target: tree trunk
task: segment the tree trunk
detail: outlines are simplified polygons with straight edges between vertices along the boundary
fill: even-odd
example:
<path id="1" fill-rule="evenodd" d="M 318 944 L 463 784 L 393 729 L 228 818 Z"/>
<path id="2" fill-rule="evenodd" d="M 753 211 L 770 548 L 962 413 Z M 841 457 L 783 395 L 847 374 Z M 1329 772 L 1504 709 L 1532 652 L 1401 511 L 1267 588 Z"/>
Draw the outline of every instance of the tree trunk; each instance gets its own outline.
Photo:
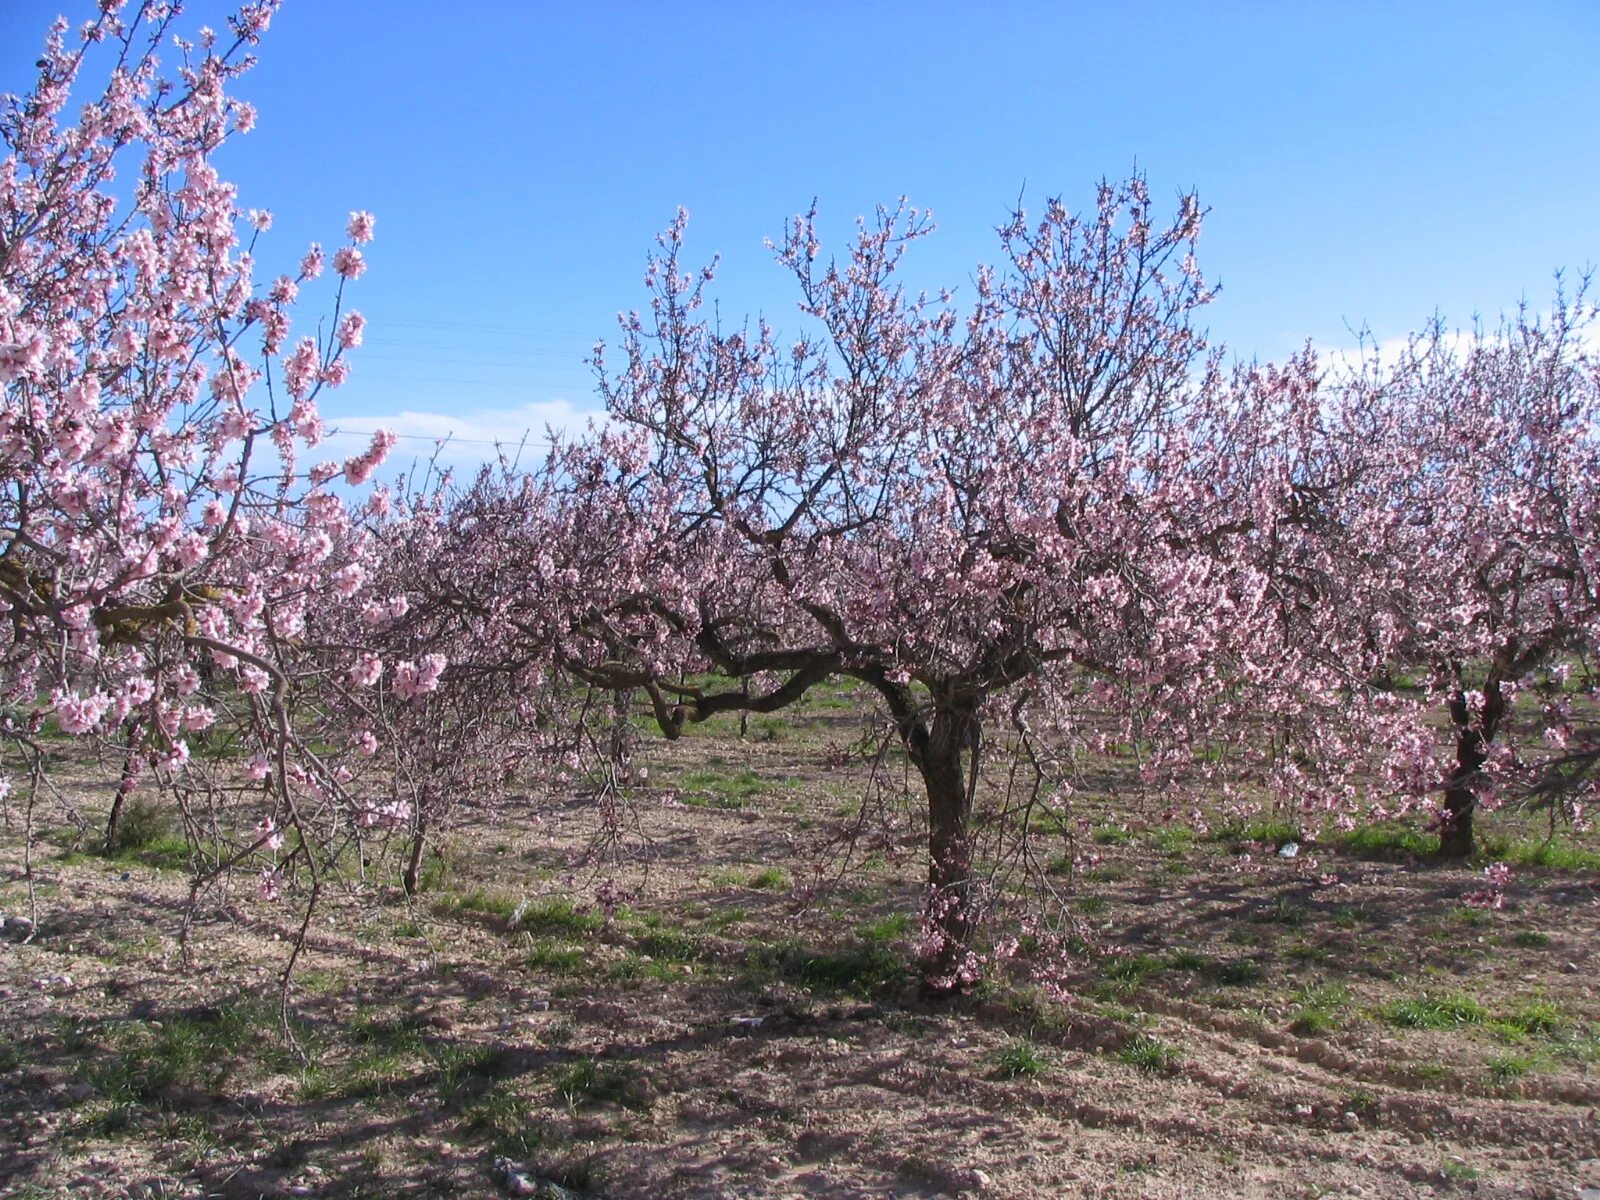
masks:
<path id="1" fill-rule="evenodd" d="M 403 889 L 407 896 L 414 896 L 418 893 L 420 869 L 426 841 L 426 820 L 419 812 L 408 861 L 402 876 Z"/>
<path id="2" fill-rule="evenodd" d="M 124 761 L 118 785 L 107 822 L 103 851 L 108 858 L 117 852 L 120 823 L 126 800 L 137 784 L 138 769 L 137 756 L 139 722 L 135 720 L 129 723 Z"/>
<path id="3" fill-rule="evenodd" d="M 1474 851 L 1473 817 L 1478 801 L 1472 785 L 1488 757 L 1490 745 L 1505 713 L 1505 701 L 1498 676 L 1492 671 L 1484 687 L 1484 704 L 1481 720 L 1476 723 L 1464 692 L 1459 689 L 1452 695 L 1449 706 L 1452 725 L 1456 734 L 1456 763 L 1446 787 L 1444 797 L 1444 816 L 1440 831 L 1439 857 L 1458 859 L 1469 858 Z"/>
<path id="4" fill-rule="evenodd" d="M 917 747 L 907 746 L 924 781 L 928 802 L 929 830 L 929 894 L 924 920 L 932 937 L 931 951 L 925 964 L 925 985 L 938 993 L 959 990 L 966 981 L 961 976 L 969 950 L 975 923 L 971 838 L 972 790 L 963 768 L 963 754 L 976 740 L 977 720 L 971 710 L 936 708 L 930 727 L 926 727 Z"/>

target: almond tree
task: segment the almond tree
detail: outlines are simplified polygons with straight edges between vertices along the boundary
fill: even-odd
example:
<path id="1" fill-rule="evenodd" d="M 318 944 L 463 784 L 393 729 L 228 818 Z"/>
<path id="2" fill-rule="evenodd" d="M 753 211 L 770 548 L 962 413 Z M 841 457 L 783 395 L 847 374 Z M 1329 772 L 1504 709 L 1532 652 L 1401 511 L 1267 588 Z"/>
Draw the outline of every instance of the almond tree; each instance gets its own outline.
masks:
<path id="1" fill-rule="evenodd" d="M 185 777 L 192 736 L 235 717 L 262 755 L 259 775 L 269 790 L 265 830 L 244 851 L 276 841 L 281 823 L 301 824 L 301 799 L 338 786 L 291 727 L 307 614 L 362 591 L 361 538 L 331 483 L 364 481 L 391 443 L 385 436 L 347 463 L 300 464 L 323 434 L 316 396 L 347 375 L 346 352 L 361 342 L 363 318 L 342 308 L 344 288 L 366 269 L 360 245 L 372 237 L 371 215 L 352 213 L 345 243 L 330 258 L 338 283 L 326 336 L 291 337 L 291 316 L 299 288 L 324 270 L 324 251 L 313 245 L 295 271 L 258 283 L 254 248 L 271 215 L 240 210 L 235 190 L 212 165 L 219 148 L 254 124 L 254 110 L 229 95 L 277 7 L 276 0 L 245 4 L 220 31 L 201 30 L 193 42 L 175 39 L 177 5 L 107 1 L 73 39 L 62 20 L 51 30 L 31 93 L 7 100 L 0 122 L 0 481 L 0 685 L 6 710 L 3 734 L 39 785 L 48 770 L 34 738 L 47 716 L 72 735 L 123 734 L 131 741 L 124 791 L 146 767 L 168 783 Z M 109 76 L 69 119 L 68 100 L 98 63 Z M 157 51 L 174 55 L 166 74 Z"/>
<path id="2" fill-rule="evenodd" d="M 1593 581 L 1600 550 L 1596 480 L 1600 478 L 1600 366 L 1590 349 L 1596 320 L 1585 282 L 1571 298 L 1559 293 L 1550 315 L 1539 318 L 1525 308 L 1494 330 L 1450 337 L 1437 322 L 1410 343 L 1392 364 L 1373 364 L 1361 377 L 1343 382 L 1341 405 L 1384 413 L 1385 434 L 1364 436 L 1344 447 L 1349 462 L 1365 462 L 1384 493 L 1371 507 L 1399 535 L 1380 555 L 1348 538 L 1345 559 L 1376 584 L 1363 615 L 1403 633 L 1393 658 L 1418 674 L 1424 691 L 1448 712 L 1449 742 L 1445 761 L 1419 757 L 1412 789 L 1439 796 L 1440 855 L 1460 858 L 1473 853 L 1473 815 L 1480 805 L 1530 786 L 1549 788 L 1556 780 L 1541 776 L 1543 758 L 1583 748 L 1585 723 L 1573 711 L 1571 681 L 1581 677 L 1600 636 L 1600 602 Z M 1516 699 L 1523 692 L 1541 699 L 1536 731 L 1512 723 Z"/>
<path id="3" fill-rule="evenodd" d="M 775 712 L 827 678 L 858 679 L 880 698 L 927 796 L 929 866 L 926 946 L 931 984 L 958 987 L 975 972 L 974 805 L 986 733 L 1002 722 L 1022 738 L 1036 722 L 1068 722 L 1088 705 L 1116 708 L 1156 742 L 1150 777 L 1192 764 L 1210 733 L 1248 745 L 1260 695 L 1291 673 L 1281 603 L 1262 567 L 1293 486 L 1286 457 L 1272 450 L 1290 413 L 1315 401 L 1288 373 L 1239 384 L 1219 371 L 1191 317 L 1212 297 L 1191 256 L 1202 214 L 1195 196 L 1183 196 L 1170 224 L 1156 223 L 1143 179 L 1101 188 L 1094 210 L 1079 217 L 1054 201 L 1033 225 L 1020 215 L 1002 231 L 1007 269 L 978 271 L 967 310 L 903 291 L 896 276 L 905 247 L 931 230 L 927 215 L 906 207 L 877 213 L 842 261 L 822 261 L 814 213 L 797 218 L 776 255 L 798 282 L 805 333 L 783 340 L 765 323 L 726 332 L 707 320 L 703 295 L 713 272 L 689 273 L 680 261 L 684 216 L 667 231 L 648 267 L 649 311 L 625 317 L 620 361 L 596 355 L 611 424 L 595 437 L 558 448 L 548 468 L 514 487 L 479 487 L 450 514 L 461 539 L 496 548 L 463 565 L 456 592 L 507 661 L 538 662 L 592 687 L 638 690 L 667 738 L 720 712 Z M 683 682 L 705 672 L 727 681 L 722 687 Z"/>

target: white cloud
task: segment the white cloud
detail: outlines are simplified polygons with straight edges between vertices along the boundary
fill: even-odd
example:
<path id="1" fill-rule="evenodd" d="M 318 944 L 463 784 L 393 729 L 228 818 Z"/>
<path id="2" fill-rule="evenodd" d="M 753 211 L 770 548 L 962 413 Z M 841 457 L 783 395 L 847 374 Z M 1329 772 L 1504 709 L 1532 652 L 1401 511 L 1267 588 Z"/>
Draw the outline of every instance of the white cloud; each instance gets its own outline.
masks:
<path id="1" fill-rule="evenodd" d="M 579 409 L 564 399 L 502 408 L 484 408 L 451 412 L 405 410 L 326 420 L 330 431 L 317 451 L 324 457 L 347 457 L 365 450 L 375 430 L 388 429 L 401 439 L 389 456 L 384 474 L 433 461 L 440 467 L 455 470 L 458 476 L 497 459 L 502 453 L 528 468 L 540 463 L 553 433 L 580 436 L 592 423 L 603 424 L 606 415 L 601 410 Z"/>

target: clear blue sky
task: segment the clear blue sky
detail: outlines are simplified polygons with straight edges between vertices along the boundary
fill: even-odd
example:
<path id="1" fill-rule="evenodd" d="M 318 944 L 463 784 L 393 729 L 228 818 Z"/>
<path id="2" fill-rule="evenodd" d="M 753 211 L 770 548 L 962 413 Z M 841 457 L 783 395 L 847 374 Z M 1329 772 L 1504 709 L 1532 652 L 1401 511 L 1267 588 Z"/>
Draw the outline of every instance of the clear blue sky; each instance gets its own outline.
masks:
<path id="1" fill-rule="evenodd" d="M 595 401 L 585 358 L 595 337 L 612 337 L 616 311 L 641 304 L 643 255 L 680 203 L 691 211 L 690 250 L 724 255 L 718 291 L 726 315 L 763 310 L 781 326 L 791 320 L 794 293 L 761 244 L 816 195 L 836 246 L 857 214 L 903 193 L 933 209 L 941 231 L 914 258 L 918 283 L 959 285 L 999 252 L 993 230 L 1021 194 L 1031 210 L 1053 193 L 1084 207 L 1098 178 L 1143 167 L 1158 198 L 1195 186 L 1210 209 L 1200 263 L 1225 289 L 1208 317 L 1213 334 L 1241 356 L 1279 357 L 1306 339 L 1348 345 L 1350 325 L 1392 338 L 1441 311 L 1454 323 L 1549 296 L 1552 271 L 1600 262 L 1600 5 L 1591 0 L 1321 2 L 979 3 L 573 3 L 287 0 L 239 93 L 259 107 L 259 129 L 230 146 L 223 169 L 241 185 L 244 205 L 270 208 L 278 219 L 262 259 L 288 266 L 312 238 L 336 244 L 349 209 L 374 211 L 378 236 L 352 300 L 372 322 L 351 383 L 327 400 L 329 417 L 364 429 L 381 416 L 407 434 L 505 432 Z M 86 17 L 89 0 L 0 0 L 0 91 L 22 89 L 51 16 Z M 220 4 L 190 0 L 190 25 L 220 21 Z"/>

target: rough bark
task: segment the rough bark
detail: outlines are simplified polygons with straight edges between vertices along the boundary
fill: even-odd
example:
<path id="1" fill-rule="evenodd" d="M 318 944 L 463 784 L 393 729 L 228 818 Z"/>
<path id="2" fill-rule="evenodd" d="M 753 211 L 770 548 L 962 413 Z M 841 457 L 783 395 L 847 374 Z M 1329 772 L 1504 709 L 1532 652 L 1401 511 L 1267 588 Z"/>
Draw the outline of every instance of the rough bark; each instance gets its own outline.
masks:
<path id="1" fill-rule="evenodd" d="M 1505 701 L 1498 676 L 1492 672 L 1484 687 L 1484 704 L 1480 720 L 1471 710 L 1464 691 L 1458 689 L 1450 699 L 1450 716 L 1456 736 L 1456 762 L 1444 793 L 1444 818 L 1440 831 L 1439 857 L 1457 859 L 1470 857 L 1475 848 L 1473 819 L 1478 803 L 1473 784 L 1488 758 L 1490 745 L 1505 714 Z"/>

